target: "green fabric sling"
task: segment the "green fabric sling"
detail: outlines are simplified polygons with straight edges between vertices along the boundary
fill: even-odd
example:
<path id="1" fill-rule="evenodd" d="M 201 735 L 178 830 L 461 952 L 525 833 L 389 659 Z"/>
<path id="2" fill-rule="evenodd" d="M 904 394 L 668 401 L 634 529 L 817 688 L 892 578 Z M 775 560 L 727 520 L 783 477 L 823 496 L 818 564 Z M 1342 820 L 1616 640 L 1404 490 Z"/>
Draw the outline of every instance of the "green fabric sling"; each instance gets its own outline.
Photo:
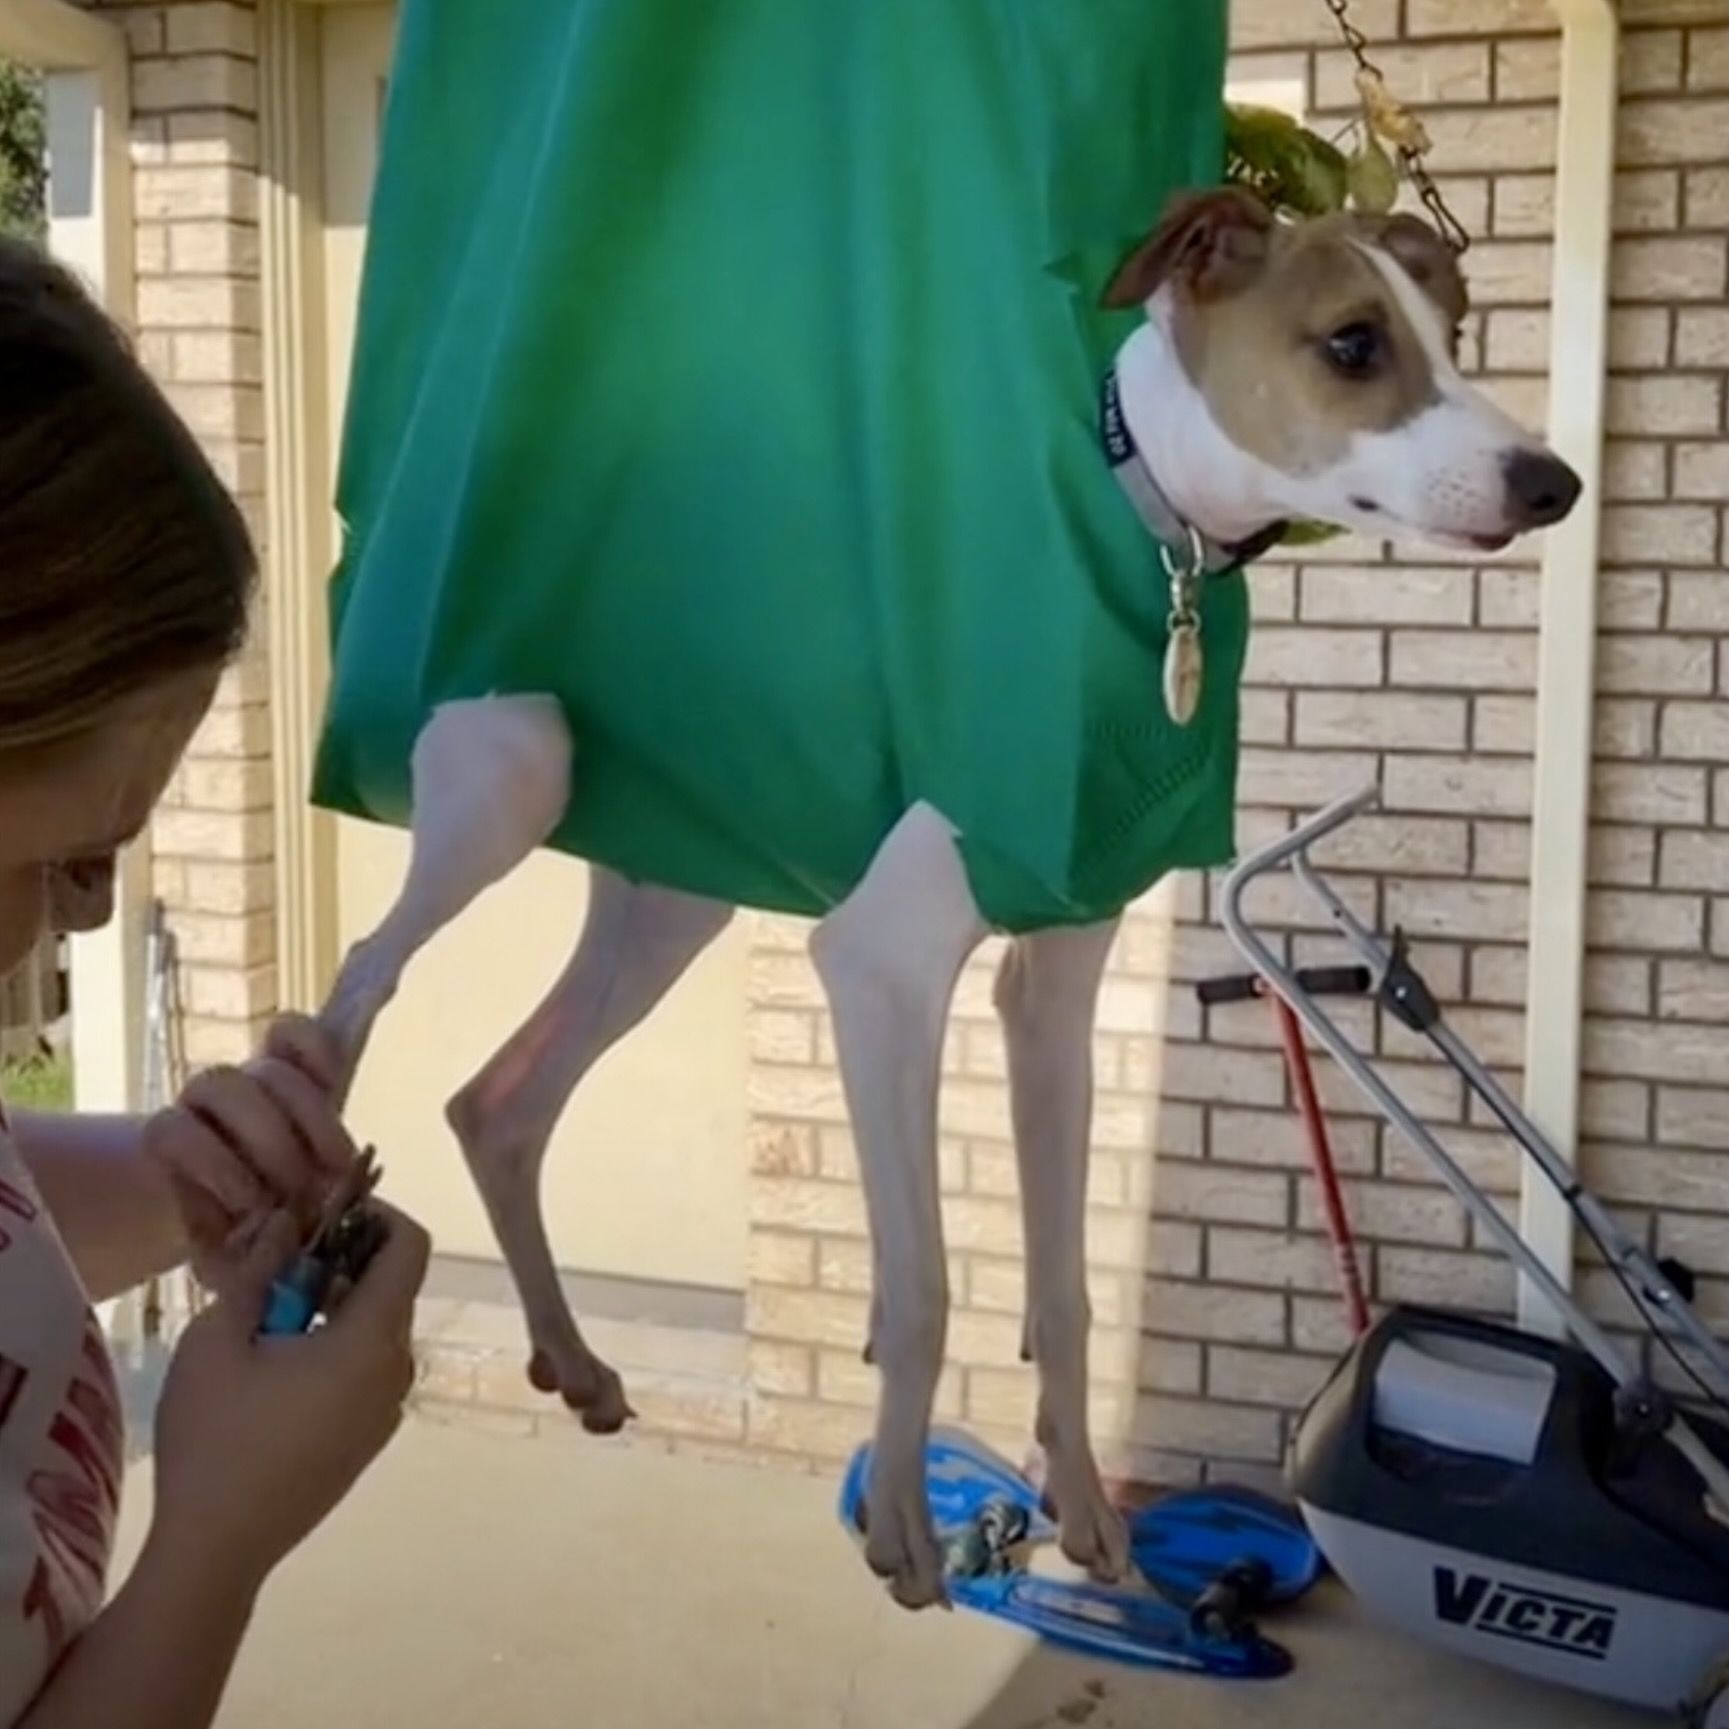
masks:
<path id="1" fill-rule="evenodd" d="M 564 702 L 577 743 L 574 798 L 554 844 L 627 875 L 745 905 L 818 915 L 843 898 L 908 805 L 928 800 L 956 825 L 980 909 L 1008 931 L 1109 917 L 1171 868 L 1219 863 L 1230 854 L 1246 600 L 1239 570 L 1207 580 L 1201 608 L 1208 669 L 1201 712 L 1187 729 L 1170 723 L 1159 698 L 1167 597 L 1157 549 L 1100 454 L 1097 390 L 1133 317 L 1097 308 L 1109 272 L 1178 187 L 1217 183 L 1223 170 L 1224 0 L 405 0 L 374 203 L 338 492 L 345 547 L 333 587 L 333 679 L 314 788 L 325 807 L 398 825 L 408 820 L 410 748 L 437 703 L 492 693 L 550 692 Z"/>

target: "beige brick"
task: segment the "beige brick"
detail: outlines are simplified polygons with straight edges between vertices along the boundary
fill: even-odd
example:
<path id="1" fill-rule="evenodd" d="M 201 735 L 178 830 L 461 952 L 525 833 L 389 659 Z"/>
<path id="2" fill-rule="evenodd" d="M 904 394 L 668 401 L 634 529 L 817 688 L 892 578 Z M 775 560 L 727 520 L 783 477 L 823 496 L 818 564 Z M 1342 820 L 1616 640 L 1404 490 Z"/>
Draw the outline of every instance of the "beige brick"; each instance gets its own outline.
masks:
<path id="1" fill-rule="evenodd" d="M 184 1025 L 185 1054 L 190 1070 L 195 1073 L 216 1065 L 245 1063 L 256 1053 L 256 1043 L 249 1024 L 246 1020 L 214 1019 L 189 1014 Z"/>
<path id="2" fill-rule="evenodd" d="M 189 965 L 184 968 L 183 985 L 187 1014 L 204 1019 L 243 1021 L 271 1012 L 277 1001 L 277 980 L 274 965 L 257 966 L 244 970 L 232 966 L 206 967 Z"/>
<path id="3" fill-rule="evenodd" d="M 1685 176 L 1684 197 L 1685 226 L 1692 229 L 1721 229 L 1729 226 L 1729 169 L 1719 167 L 1688 170 Z"/>
<path id="4" fill-rule="evenodd" d="M 210 384 L 260 385 L 263 374 L 262 341 L 258 336 L 226 331 L 213 332 L 189 331 L 174 333 L 170 339 L 172 376 L 177 385 Z M 222 435 L 231 437 L 262 438 L 262 427 L 254 431 L 250 426 L 243 432 Z"/>
<path id="5" fill-rule="evenodd" d="M 269 960 L 278 937 L 268 918 L 176 911 L 173 921 L 175 940 L 187 965 L 214 967 L 258 967 Z"/>
<path id="6" fill-rule="evenodd" d="M 1640 1138 L 1649 1134 L 1651 1088 L 1644 1083 L 1627 1079 L 1586 1078 L 1581 1080 L 1579 1090 L 1580 1125 L 1583 1133 L 1594 1138 Z"/>
<path id="7" fill-rule="evenodd" d="M 1481 695 L 1472 702 L 1471 747 L 1478 752 L 1509 754 L 1530 754 L 1534 739 L 1534 697 L 1507 695 Z"/>
<path id="8" fill-rule="evenodd" d="M 1729 134 L 1729 100 L 1691 98 L 1624 101 L 1619 108 L 1616 153 L 1618 162 L 1630 164 L 1671 164 L 1712 163 L 1721 160 L 1724 136 Z"/>
<path id="9" fill-rule="evenodd" d="M 1435 1061 L 1410 1062 L 1387 1057 L 1377 1065 L 1383 1077 L 1418 1116 L 1433 1124 L 1463 1121 L 1464 1086 L 1456 1075 Z M 1371 1115 L 1375 1108 L 1355 1084 L 1331 1065 L 1325 1065 L 1316 1072 L 1316 1088 L 1325 1111 L 1343 1117 Z"/>
<path id="10" fill-rule="evenodd" d="M 1729 1152 L 1729 1092 L 1722 1087 L 1690 1087 L 1660 1086 L 1656 1093 L 1656 1137 L 1666 1144 Z M 1713 1225 L 1715 1233 L 1729 1255 L 1729 1232 L 1723 1232 L 1720 1222 Z M 1713 1202 L 1713 1212 L 1721 1216 L 1721 1196 Z"/>
<path id="11" fill-rule="evenodd" d="M 1487 334 L 1485 357 L 1487 366 L 1494 371 L 1535 371 L 1546 367 L 1549 359 L 1550 324 L 1547 310 L 1534 308 L 1497 308 L 1489 312 L 1486 325 Z M 1469 622 L 1464 619 L 1445 622 Z"/>
<path id="12" fill-rule="evenodd" d="M 1682 696 L 1707 694 L 1713 689 L 1714 673 L 1712 647 L 1710 640 L 1662 636 L 1605 634 L 1600 640 L 1597 661 L 1597 684 L 1600 692 Z"/>
<path id="13" fill-rule="evenodd" d="M 789 1230 L 863 1236 L 866 1226 L 862 1191 L 853 1185 L 788 1178 L 755 1183 L 751 1186 L 749 1212 L 752 1223 Z"/>
<path id="14" fill-rule="evenodd" d="M 1370 783 L 1377 767 L 1373 755 L 1363 752 L 1270 750 L 1258 747 L 1246 747 L 1240 752 L 1237 794 L 1243 805 L 1294 808 L 1307 812 Z"/>
<path id="15" fill-rule="evenodd" d="M 1667 578 L 1667 625 L 1671 630 L 1729 633 L 1729 582 L 1725 582 L 1720 572 L 1673 572 Z"/>
<path id="16" fill-rule="evenodd" d="M 1529 764 L 1521 761 L 1398 755 L 1387 759 L 1384 781 L 1384 804 L 1391 809 L 1441 813 L 1458 812 L 1510 816 L 1528 816 L 1531 802 L 1531 770 Z"/>
<path id="17" fill-rule="evenodd" d="M 1142 1338 L 1139 1357 L 1138 1385 L 1151 1391 L 1184 1394 L 1199 1394 L 1202 1390 L 1202 1350 L 1192 1342 L 1149 1336 Z"/>
<path id="18" fill-rule="evenodd" d="M 1288 1179 L 1280 1172 L 1244 1170 L 1208 1161 L 1197 1163 L 1170 1162 L 1160 1165 L 1154 1180 L 1153 1205 L 1159 1216 L 1168 1218 L 1284 1226 L 1290 1215 L 1290 1187 Z"/>
<path id="19" fill-rule="evenodd" d="M 750 1286 L 746 1293 L 746 1328 L 752 1335 L 825 1345 L 859 1354 L 868 1334 L 868 1302 L 859 1295 L 768 1286 Z"/>
<path id="20" fill-rule="evenodd" d="M 1515 1281 L 1512 1266 L 1500 1256 L 1475 1253 L 1461 1253 L 1405 1247 L 1383 1247 L 1377 1251 L 1378 1292 L 1382 1301 L 1427 1304 L 1495 1313 L 1505 1312 L 1511 1307 Z"/>
<path id="21" fill-rule="evenodd" d="M 1535 570 L 1512 568 L 1496 564 L 1477 573 L 1478 613 L 1477 624 L 1494 629 L 1526 629 L 1535 631 L 1539 625 L 1541 585 L 1539 575 Z"/>
<path id="22" fill-rule="evenodd" d="M 1311 1157 L 1302 1125 L 1292 1112 L 1216 1107 L 1212 1113 L 1211 1133 L 1214 1157 L 1236 1163 L 1306 1169 Z M 1335 1163 L 1340 1172 L 1362 1174 L 1374 1169 L 1375 1130 L 1369 1123 L 1345 1121 L 1328 1125 Z M 1160 1192 L 1157 1186 L 1172 1167 L 1162 1163 L 1155 1181 L 1155 1200 Z M 1283 1211 L 1276 1217 L 1257 1222 L 1285 1223 Z"/>
<path id="23" fill-rule="evenodd" d="M 799 1286 L 807 1286 L 815 1283 L 817 1242 L 814 1238 L 758 1229 L 750 1231 L 747 1248 L 749 1280 L 753 1283 Z"/>
<path id="24" fill-rule="evenodd" d="M 1151 1278 L 1144 1285 L 1142 1321 L 1144 1331 L 1181 1338 L 1275 1345 L 1283 1343 L 1286 1335 L 1285 1304 L 1280 1294 L 1263 1290 L 1231 1289 L 1217 1282 L 1193 1283 Z"/>
<path id="25" fill-rule="evenodd" d="M 1363 1240 L 1423 1244 L 1442 1247 L 1464 1247 L 1466 1240 L 1466 1217 L 1459 1203 L 1450 1193 L 1430 1185 L 1421 1186 L 1391 1182 L 1345 1184 L 1345 1210 L 1356 1234 Z M 1326 1227 L 1315 1180 L 1307 1177 L 1298 1183 L 1298 1228 L 1320 1234 Z"/>
<path id="26" fill-rule="evenodd" d="M 1697 823 L 1703 821 L 1706 790 L 1702 773 L 1664 763 L 1596 764 L 1592 776 L 1594 812 L 1601 818 L 1610 822 Z"/>
<path id="27" fill-rule="evenodd" d="M 256 180 L 253 174 L 233 166 L 213 164 L 191 166 L 179 164 L 138 170 L 134 177 L 137 214 L 142 219 L 170 223 L 235 220 L 249 222 L 256 220 Z"/>
<path id="28" fill-rule="evenodd" d="M 1710 917 L 1711 939 L 1710 952 L 1715 955 L 1729 957 L 1729 896 L 1712 898 Z"/>
<path id="29" fill-rule="evenodd" d="M 258 99 L 257 72 L 254 62 L 230 54 L 180 54 L 169 58 L 135 60 L 132 69 L 132 100 L 135 111 L 142 114 L 205 109 L 230 109 L 255 113 Z"/>
<path id="30" fill-rule="evenodd" d="M 180 165 L 226 163 L 242 169 L 256 170 L 259 164 L 257 119 L 250 114 L 229 110 L 205 110 L 186 113 L 170 113 L 167 117 L 167 160 Z"/>
<path id="31" fill-rule="evenodd" d="M 1658 571 L 1617 570 L 1604 573 L 1599 580 L 1598 628 L 1605 631 L 1657 630 L 1661 626 L 1667 579 L 1665 573 Z"/>
<path id="32" fill-rule="evenodd" d="M 158 275 L 166 273 L 169 268 L 169 226 L 159 223 L 140 223 L 135 226 L 135 268 L 140 275 Z"/>
<path id="33" fill-rule="evenodd" d="M 1598 946 L 1637 949 L 1650 952 L 1697 952 L 1703 942 L 1703 908 L 1696 895 L 1650 892 L 1632 889 L 1603 889 L 1592 892 L 1587 901 L 1587 929 L 1589 941 Z"/>
<path id="34" fill-rule="evenodd" d="M 1300 615 L 1306 623 L 1469 625 L 1472 615 L 1472 587 L 1469 577 L 1454 566 L 1378 565 L 1314 567 L 1302 572 L 1300 590 Z"/>
<path id="35" fill-rule="evenodd" d="M 1613 369 L 1660 368 L 1669 363 L 1672 315 L 1667 307 L 1634 306 L 1613 308 L 1610 315 L 1608 353 L 1609 364 Z"/>
<path id="36" fill-rule="evenodd" d="M 1389 634 L 1390 682 L 1401 687 L 1437 687 L 1448 690 L 1477 689 L 1526 690 L 1534 683 L 1536 638 L 1528 633 L 1479 631 L 1395 630 Z"/>
<path id="37" fill-rule="evenodd" d="M 1648 94 L 1680 88 L 1682 81 L 1682 34 L 1678 29 L 1656 30 L 1628 30 L 1623 36 L 1618 71 L 1619 88 L 1623 94 Z"/>
<path id="38" fill-rule="evenodd" d="M 1690 435 L 1716 433 L 1722 418 L 1723 380 L 1690 374 L 1618 376 L 1609 378 L 1606 405 L 1606 427 L 1611 434 Z"/>
<path id="39" fill-rule="evenodd" d="M 1612 223 L 1616 234 L 1662 232 L 1680 226 L 1682 186 L 1681 171 L 1669 168 L 1622 170 L 1615 175 L 1612 192 Z"/>
<path id="40" fill-rule="evenodd" d="M 166 46 L 166 29 L 162 9 L 158 6 L 130 6 L 114 15 L 113 21 L 122 29 L 131 55 L 136 58 L 163 54 Z"/>
<path id="41" fill-rule="evenodd" d="M 1515 421 L 1523 425 L 1538 426 L 1545 424 L 1547 417 L 1547 378 L 1528 375 L 1486 374 L 1478 382 L 1483 395 Z"/>
<path id="42" fill-rule="evenodd" d="M 1466 871 L 1469 860 L 1469 829 L 1459 819 L 1380 815 L 1372 812 L 1359 817 L 1316 849 L 1316 859 L 1330 871 L 1396 871 L 1401 873 L 1447 875 Z"/>
<path id="43" fill-rule="evenodd" d="M 1239 712 L 1239 736 L 1242 742 L 1257 745 L 1280 745 L 1288 742 L 1290 734 L 1290 699 L 1287 693 L 1265 689 L 1247 688 L 1240 691 Z"/>
<path id="44" fill-rule="evenodd" d="M 258 330 L 260 302 L 257 284 L 226 278 L 169 277 L 140 279 L 137 288 L 138 323 L 142 328 Z"/>
<path id="45" fill-rule="evenodd" d="M 1440 44 L 1389 44 L 1376 50 L 1375 58 L 1393 88 L 1400 91 L 1403 99 L 1420 108 L 1449 103 L 1488 101 L 1491 88 L 1491 49 L 1486 42 L 1452 42 Z M 1318 54 L 1315 58 L 1315 106 L 1324 110 L 1356 110 L 1361 103 L 1354 82 L 1355 62 L 1343 49 Z"/>
<path id="46" fill-rule="evenodd" d="M 847 1120 L 846 1106 L 838 1072 L 817 1068 L 774 1066 L 758 1062 L 752 1065 L 746 1077 L 746 1101 L 752 1111 L 771 1116 L 840 1124 Z"/>
<path id="47" fill-rule="evenodd" d="M 1235 52 L 1269 48 L 1285 49 L 1313 42 L 1336 43 L 1337 35 L 1332 20 L 1323 12 L 1307 16 L 1293 11 L 1284 0 L 1237 0 L 1230 12 L 1230 42 Z M 1384 40 L 1398 35 L 1398 0 L 1352 0 L 1359 27 L 1372 37 Z"/>
<path id="48" fill-rule="evenodd" d="M 1134 1438 L 1165 1449 L 1198 1453 L 1209 1459 L 1275 1462 L 1280 1456 L 1282 1427 L 1278 1412 L 1219 1403 L 1183 1400 L 1168 1396 L 1147 1396 L 1136 1402 Z"/>
<path id="49" fill-rule="evenodd" d="M 1729 1155 L 1706 1152 L 1661 1152 L 1643 1145 L 1590 1144 L 1582 1150 L 1584 1178 L 1608 1200 L 1721 1214 L 1723 1195 L 1729 1191 Z"/>
<path id="50" fill-rule="evenodd" d="M 1649 886 L 1655 879 L 1656 837 L 1647 829 L 1606 824 L 1594 824 L 1588 834 L 1588 880 L 1594 886 Z"/>
<path id="51" fill-rule="evenodd" d="M 1719 439 L 1711 442 L 1683 443 L 1675 448 L 1673 493 L 1677 498 L 1716 501 L 1729 498 L 1729 441 Z M 1720 393 L 1721 380 L 1711 382 Z"/>
<path id="52" fill-rule="evenodd" d="M 257 41 L 254 12 L 251 6 L 222 3 L 218 0 L 178 0 L 167 9 L 167 47 L 170 54 L 185 55 L 216 53 L 250 57 L 256 55 Z"/>
<path id="53" fill-rule="evenodd" d="M 1723 834 L 1670 830 L 1661 835 L 1658 880 L 1662 887 L 1673 889 L 1711 890 L 1729 887 L 1729 834 Z"/>
<path id="54" fill-rule="evenodd" d="M 1559 38 L 1542 38 L 1504 40 L 1495 44 L 1494 94 L 1500 102 L 1550 100 L 1559 94 Z"/>
<path id="55" fill-rule="evenodd" d="M 1432 110 L 1422 117 L 1433 143 L 1432 170 L 1449 174 L 1553 169 L 1556 158 L 1555 110 L 1549 106 L 1510 106 L 1487 109 Z"/>
<path id="56" fill-rule="evenodd" d="M 184 422 L 202 440 L 255 440 L 262 437 L 264 417 L 262 392 L 258 387 L 223 384 L 190 384 L 176 381 L 170 384 L 167 391 L 171 404 Z"/>
<path id="57" fill-rule="evenodd" d="M 1729 366 L 1729 309 L 1714 307 L 1685 307 L 1675 313 L 1675 361 L 1684 366 Z"/>
<path id="58" fill-rule="evenodd" d="M 1541 301 L 1549 297 L 1552 272 L 1552 248 L 1546 241 L 1495 239 L 1476 243 L 1466 256 L 1464 267 L 1473 306 L 1484 307 Z"/>
<path id="59" fill-rule="evenodd" d="M 1332 1289 L 1335 1276 L 1330 1245 L 1322 1236 L 1292 1232 L 1213 1226 L 1206 1233 L 1206 1264 L 1208 1279 L 1246 1286 L 1273 1289 L 1314 1291 Z"/>
<path id="60" fill-rule="evenodd" d="M 1720 763 L 1729 760 L 1729 700 L 1718 699 L 1710 701 L 1677 701 L 1664 705 L 1661 726 L 1661 753 L 1672 761 L 1695 760 Z M 1703 788 L 1690 773 L 1687 782 L 1690 794 L 1687 809 L 1694 814 L 1668 817 L 1668 822 L 1703 822 Z"/>
<path id="61" fill-rule="evenodd" d="M 857 1446 L 870 1439 L 870 1417 L 856 1408 L 793 1399 L 758 1396 L 748 1400 L 745 1433 L 750 1445 L 837 1461 L 848 1458 Z"/>
<path id="62" fill-rule="evenodd" d="M 1719 301 L 1723 298 L 1726 274 L 1726 243 L 1719 237 L 1694 236 L 1626 238 L 1616 242 L 1611 261 L 1611 292 L 1618 302 Z"/>
<path id="63" fill-rule="evenodd" d="M 1645 1015 L 1650 1013 L 1653 963 L 1643 956 L 1591 955 L 1586 958 L 1584 973 L 1584 1004 L 1590 1012 L 1612 1015 Z"/>
<path id="64" fill-rule="evenodd" d="M 1594 749 L 1598 758 L 1625 759 L 1648 757 L 1655 750 L 1657 731 L 1657 705 L 1653 700 L 1624 698 L 1599 698 L 1593 718 Z M 1599 813 L 1607 820 L 1617 820 L 1617 813 L 1609 808 Z"/>
<path id="65" fill-rule="evenodd" d="M 1723 1081 L 1724 1036 L 1719 1028 L 1684 1023 L 1586 1017 L 1583 1056 L 1585 1068 L 1593 1074 L 1699 1084 Z"/>
<path id="66" fill-rule="evenodd" d="M 1500 175 L 1493 180 L 1492 223 L 1494 234 L 1509 238 L 1546 237 L 1552 233 L 1555 213 L 1554 175 L 1550 173 Z"/>
<path id="67" fill-rule="evenodd" d="M 1663 960 L 1658 966 L 1657 985 L 1657 1012 L 1660 1019 L 1721 1023 L 1729 1021 L 1729 963 L 1708 959 Z"/>
<path id="68" fill-rule="evenodd" d="M 1463 698 L 1415 695 L 1403 692 L 1302 692 L 1296 697 L 1295 738 L 1297 745 L 1316 747 L 1340 746 L 1362 748 L 1458 750 L 1466 745 L 1467 705 Z"/>
<path id="69" fill-rule="evenodd" d="M 747 1135 L 747 1156 L 751 1171 L 763 1177 L 813 1176 L 817 1168 L 815 1132 L 810 1125 L 768 1120 L 756 1120 L 751 1123 Z"/>
<path id="70" fill-rule="evenodd" d="M 815 1388 L 815 1364 L 813 1352 L 805 1346 L 754 1338 L 748 1341 L 747 1372 L 753 1393 L 809 1397 Z"/>
<path id="71" fill-rule="evenodd" d="M 260 232 L 254 223 L 219 220 L 169 222 L 164 229 L 168 242 L 169 267 L 176 273 L 221 276 L 256 276 L 260 268 Z"/>
<path id="72" fill-rule="evenodd" d="M 1729 90 L 1729 27 L 1720 26 L 1715 28 L 1697 28 L 1688 32 L 1686 82 L 1688 90 L 1705 91 Z"/>
<path id="73" fill-rule="evenodd" d="M 158 812 L 152 823 L 152 844 L 157 853 L 172 857 L 232 860 L 268 858 L 273 840 L 273 824 L 267 812 L 234 815 L 188 810 L 165 810 Z"/>
<path id="74" fill-rule="evenodd" d="M 1392 880 L 1385 885 L 1385 923 L 1403 925 L 1412 936 L 1471 938 L 1490 940 L 1522 940 L 1527 927 L 1527 894 L 1522 886 L 1503 883 L 1423 879 L 1416 881 Z"/>
<path id="75" fill-rule="evenodd" d="M 1379 631 L 1363 630 L 1270 627 L 1256 631 L 1251 640 L 1246 680 L 1280 686 L 1373 686 L 1382 683 L 1382 640 Z"/>
<path id="76" fill-rule="evenodd" d="M 1432 1131 L 1447 1152 L 1479 1186 L 1498 1194 L 1518 1193 L 1523 1158 L 1516 1144 L 1501 1130 L 1489 1131 L 1442 1125 Z M 1436 1169 L 1425 1152 L 1419 1152 L 1398 1131 L 1387 1129 L 1382 1155 L 1382 1175 L 1395 1184 L 1427 1184 L 1433 1189 Z"/>
<path id="77" fill-rule="evenodd" d="M 179 865 L 179 893 L 170 903 L 194 912 L 237 916 L 271 911 L 275 903 L 275 869 L 268 863 L 244 864 L 186 860 Z M 159 886 L 166 899 L 167 891 Z"/>

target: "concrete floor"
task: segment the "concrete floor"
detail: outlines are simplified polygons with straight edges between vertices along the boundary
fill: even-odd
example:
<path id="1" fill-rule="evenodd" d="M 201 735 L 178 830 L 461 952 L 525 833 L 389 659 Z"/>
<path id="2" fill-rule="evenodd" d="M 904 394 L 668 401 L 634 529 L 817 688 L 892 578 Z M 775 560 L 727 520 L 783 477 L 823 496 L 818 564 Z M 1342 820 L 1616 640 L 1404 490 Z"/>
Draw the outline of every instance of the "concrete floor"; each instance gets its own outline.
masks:
<path id="1" fill-rule="evenodd" d="M 1335 1729 L 1356 1719 L 1383 1729 L 1476 1729 L 1497 1721 L 1531 1729 L 1627 1729 L 1654 1721 L 1438 1656 L 1370 1630 L 1342 1597 L 1324 1589 L 1270 1630 L 1297 1653 L 1297 1673 L 1272 1685 L 1208 1683 L 1077 1661 L 1042 1649 L 1012 1630 L 969 1613 L 906 1615 L 887 1602 L 835 1520 L 830 1480 L 671 1455 L 638 1446 L 500 1432 L 464 1415 L 443 1421 L 417 1415 L 340 1514 L 282 1569 L 265 1598 L 220 1720 L 225 1729 L 458 1729 L 800 1729 L 907 1724 L 919 1729 L 1103 1729 L 1156 1723 L 1160 1729 Z M 135 1542 L 148 1511 L 148 1468 L 141 1464 L 128 1500 L 128 1543 Z"/>

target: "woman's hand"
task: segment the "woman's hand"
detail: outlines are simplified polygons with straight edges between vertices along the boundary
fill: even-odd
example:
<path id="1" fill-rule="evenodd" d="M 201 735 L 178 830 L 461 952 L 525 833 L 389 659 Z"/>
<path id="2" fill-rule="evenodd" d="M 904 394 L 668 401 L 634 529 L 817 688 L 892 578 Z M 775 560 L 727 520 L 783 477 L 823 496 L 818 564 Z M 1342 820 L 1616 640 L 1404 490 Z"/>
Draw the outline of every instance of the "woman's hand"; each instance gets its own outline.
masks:
<path id="1" fill-rule="evenodd" d="M 186 1328 L 170 1367 L 156 1421 L 156 1507 L 149 1547 L 157 1565 L 216 1577 L 241 1594 L 256 1591 L 266 1575 L 326 1517 L 394 1434 L 415 1375 L 411 1343 L 415 1298 L 425 1275 L 430 1245 L 425 1231 L 402 1213 L 380 1206 L 389 1230 L 385 1241 L 335 1314 L 310 1336 L 256 1337 L 268 1285 L 296 1251 L 298 1230 L 288 1213 L 273 1213 L 239 1260 L 225 1293 Z"/>
<path id="2" fill-rule="evenodd" d="M 142 1137 L 145 1157 L 168 1178 L 187 1231 L 195 1271 L 210 1284 L 220 1284 L 227 1275 L 220 1261 L 239 1228 L 254 1228 L 264 1214 L 283 1208 L 305 1225 L 313 1217 L 330 1182 L 357 1154 L 336 1107 L 341 1054 L 320 1024 L 301 1016 L 284 1016 L 271 1025 L 261 1055 L 242 1067 L 218 1067 L 196 1076 L 174 1104 L 146 1121 Z"/>

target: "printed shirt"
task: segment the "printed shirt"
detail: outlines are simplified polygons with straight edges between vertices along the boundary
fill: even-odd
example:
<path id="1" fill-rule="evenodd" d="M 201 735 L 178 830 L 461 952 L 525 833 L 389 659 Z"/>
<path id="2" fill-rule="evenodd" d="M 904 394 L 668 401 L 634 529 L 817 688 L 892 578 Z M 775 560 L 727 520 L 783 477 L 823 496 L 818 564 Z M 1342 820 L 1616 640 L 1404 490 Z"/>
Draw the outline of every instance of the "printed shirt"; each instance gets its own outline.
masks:
<path id="1" fill-rule="evenodd" d="M 0 1729 L 15 1722 L 35 1698 L 63 1653 L 101 1610 L 115 1533 L 124 1460 L 123 1421 L 117 1380 L 100 1323 L 0 1114 Z"/>

